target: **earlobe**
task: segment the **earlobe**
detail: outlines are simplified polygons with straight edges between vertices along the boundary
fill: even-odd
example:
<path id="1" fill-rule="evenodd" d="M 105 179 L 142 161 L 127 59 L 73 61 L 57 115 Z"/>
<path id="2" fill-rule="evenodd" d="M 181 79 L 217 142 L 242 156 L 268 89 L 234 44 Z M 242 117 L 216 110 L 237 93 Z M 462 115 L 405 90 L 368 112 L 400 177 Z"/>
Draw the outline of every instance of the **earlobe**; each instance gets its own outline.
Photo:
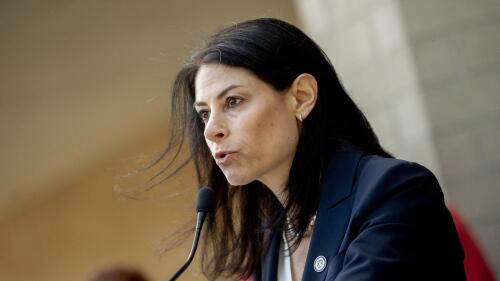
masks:
<path id="1" fill-rule="evenodd" d="M 302 114 L 300 112 L 297 117 L 300 122 L 304 121 L 303 120 Z"/>
<path id="2" fill-rule="evenodd" d="M 313 75 L 307 73 L 303 73 L 298 76 L 294 81 L 292 87 L 293 91 L 293 95 L 295 99 L 295 108 L 298 118 L 302 122 L 307 117 L 314 107 L 317 99 L 318 92 L 318 88 L 317 81 Z"/>

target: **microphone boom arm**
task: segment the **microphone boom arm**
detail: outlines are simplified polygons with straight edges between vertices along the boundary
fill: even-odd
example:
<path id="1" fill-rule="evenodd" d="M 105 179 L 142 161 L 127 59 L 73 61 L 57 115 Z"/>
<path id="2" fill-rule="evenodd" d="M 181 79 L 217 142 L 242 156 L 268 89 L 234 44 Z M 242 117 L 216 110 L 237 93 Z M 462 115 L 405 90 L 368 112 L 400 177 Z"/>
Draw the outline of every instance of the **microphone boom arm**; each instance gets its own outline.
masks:
<path id="1" fill-rule="evenodd" d="M 202 211 L 201 211 L 197 213 L 197 220 L 196 225 L 195 234 L 192 246 L 188 257 L 184 264 L 169 280 L 169 281 L 173 281 L 175 280 L 185 271 L 192 261 L 198 246 L 199 238 L 205 218 L 207 213 Z"/>

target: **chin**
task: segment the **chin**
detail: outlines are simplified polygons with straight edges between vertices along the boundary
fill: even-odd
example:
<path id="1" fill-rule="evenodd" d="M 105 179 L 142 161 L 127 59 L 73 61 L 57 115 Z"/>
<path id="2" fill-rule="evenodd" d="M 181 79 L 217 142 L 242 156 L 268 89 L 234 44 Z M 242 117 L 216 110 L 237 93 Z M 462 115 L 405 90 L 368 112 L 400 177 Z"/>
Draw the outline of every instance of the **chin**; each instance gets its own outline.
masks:
<path id="1" fill-rule="evenodd" d="M 240 186 L 245 185 L 250 183 L 255 180 L 252 178 L 246 177 L 242 175 L 237 175 L 229 173 L 224 173 L 227 181 L 232 185 L 235 186 Z"/>

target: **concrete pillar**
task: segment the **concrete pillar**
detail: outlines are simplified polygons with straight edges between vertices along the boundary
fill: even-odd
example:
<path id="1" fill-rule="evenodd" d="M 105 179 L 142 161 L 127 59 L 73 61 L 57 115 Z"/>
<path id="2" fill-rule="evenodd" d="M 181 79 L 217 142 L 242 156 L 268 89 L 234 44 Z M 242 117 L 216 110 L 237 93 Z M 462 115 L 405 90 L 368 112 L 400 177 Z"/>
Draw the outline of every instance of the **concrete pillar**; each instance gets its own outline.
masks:
<path id="1" fill-rule="evenodd" d="M 498 276 L 500 272 L 500 206 L 497 202 L 500 197 L 500 128 L 500 2 L 495 0 L 468 1 L 464 0 L 417 1 L 407 0 L 295 0 L 297 12 L 305 29 L 324 49 L 331 59 L 348 91 L 366 114 L 380 138 L 383 145 L 397 157 L 421 163 L 430 168 L 438 177 L 444 189 L 447 198 L 463 215 L 482 246 L 490 263 Z"/>

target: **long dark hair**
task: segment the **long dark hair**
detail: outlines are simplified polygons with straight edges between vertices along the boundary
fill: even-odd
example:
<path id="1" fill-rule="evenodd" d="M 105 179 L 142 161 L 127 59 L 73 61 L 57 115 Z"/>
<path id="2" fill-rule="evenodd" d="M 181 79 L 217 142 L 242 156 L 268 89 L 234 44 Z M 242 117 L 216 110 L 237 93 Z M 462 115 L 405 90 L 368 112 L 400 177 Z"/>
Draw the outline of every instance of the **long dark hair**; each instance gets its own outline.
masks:
<path id="1" fill-rule="evenodd" d="M 368 153 L 391 157 L 381 146 L 368 121 L 343 88 L 331 63 L 322 50 L 304 33 L 292 25 L 277 19 L 263 18 L 235 24 L 211 36 L 187 61 L 176 77 L 172 91 L 171 135 L 169 144 L 162 155 L 173 153 L 176 158 L 186 137 L 189 141 L 191 156 L 195 166 L 199 184 L 211 186 L 216 194 L 216 210 L 207 218 L 203 247 L 202 267 L 205 275 L 210 279 L 221 277 L 243 278 L 249 276 L 259 265 L 260 259 L 265 252 L 270 233 L 275 230 L 281 231 L 285 216 L 290 217 L 296 231 L 292 246 L 292 251 L 304 236 L 310 221 L 318 206 L 320 183 L 332 152 L 342 144 L 350 144 L 360 148 Z M 245 186 L 231 187 L 214 161 L 203 135 L 204 125 L 193 108 L 195 96 L 195 79 L 200 65 L 214 63 L 245 68 L 279 91 L 287 89 L 300 74 L 309 73 L 316 78 L 318 85 L 318 95 L 315 107 L 303 122 L 300 138 L 288 179 L 288 197 L 284 206 L 276 198 L 262 183 L 255 181 Z"/>

